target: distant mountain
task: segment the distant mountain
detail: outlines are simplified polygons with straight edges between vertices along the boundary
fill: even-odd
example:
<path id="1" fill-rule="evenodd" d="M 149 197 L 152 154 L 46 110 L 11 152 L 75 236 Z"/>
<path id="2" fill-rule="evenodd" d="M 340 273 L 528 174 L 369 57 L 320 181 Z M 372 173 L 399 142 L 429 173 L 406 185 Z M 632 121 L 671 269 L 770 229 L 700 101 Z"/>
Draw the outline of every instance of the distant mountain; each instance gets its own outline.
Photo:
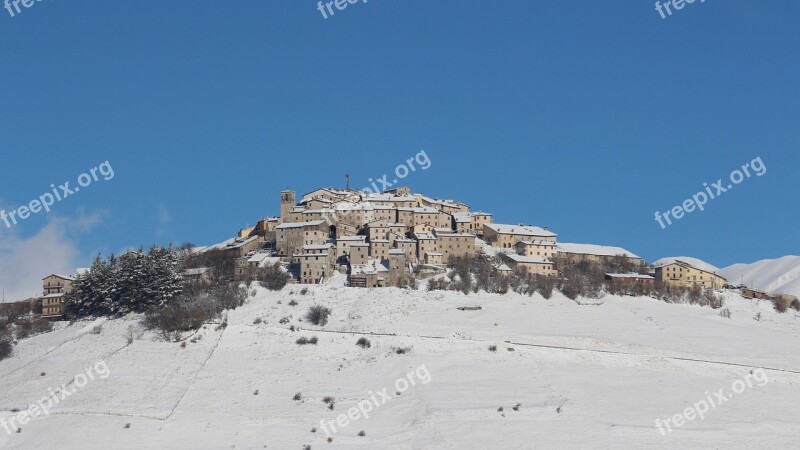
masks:
<path id="1" fill-rule="evenodd" d="M 678 260 L 682 261 L 695 267 L 704 270 L 714 273 L 720 273 L 720 269 L 713 265 L 699 259 L 691 257 L 683 256 L 679 256 L 677 257 L 668 257 L 662 258 L 658 260 L 653 263 L 654 266 L 658 266 L 672 263 Z"/>
<path id="2" fill-rule="evenodd" d="M 780 292 L 800 296 L 800 256 L 786 256 L 781 258 L 761 260 L 751 264 L 735 264 L 721 270 L 721 274 L 727 278 L 729 283 L 737 285 L 743 283 L 749 287 L 771 292 Z"/>

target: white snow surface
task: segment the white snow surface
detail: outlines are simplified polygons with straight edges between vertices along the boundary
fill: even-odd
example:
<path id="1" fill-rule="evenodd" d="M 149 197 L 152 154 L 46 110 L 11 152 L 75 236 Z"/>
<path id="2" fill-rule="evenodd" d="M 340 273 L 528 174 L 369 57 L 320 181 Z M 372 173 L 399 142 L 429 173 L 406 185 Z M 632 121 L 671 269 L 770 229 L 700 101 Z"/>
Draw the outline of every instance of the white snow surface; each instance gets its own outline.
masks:
<path id="1" fill-rule="evenodd" d="M 770 292 L 778 292 L 800 296 L 800 257 L 791 255 L 776 259 L 766 259 L 750 264 L 735 264 L 721 270 L 722 275 L 726 277 L 731 284 L 737 285 L 743 282 L 749 287 Z"/>
<path id="2" fill-rule="evenodd" d="M 141 328 L 140 317 L 58 324 L 55 331 L 19 341 L 13 356 L 0 362 L 0 418 L 8 422 L 13 408 L 23 409 L 58 388 L 102 359 L 111 373 L 105 380 L 97 377 L 52 408 L 48 416 L 34 418 L 10 436 L 0 428 L 0 449 L 300 449 L 306 444 L 315 449 L 770 449 L 797 448 L 796 406 L 800 401 L 800 322 L 791 313 L 777 314 L 768 302 L 743 299 L 733 292 L 726 293 L 730 319 L 707 307 L 669 304 L 646 298 L 606 296 L 595 306 L 581 306 L 557 293 L 551 300 L 514 294 L 464 294 L 453 292 L 346 288 L 340 275 L 324 286 L 311 286 L 305 296 L 295 284 L 275 293 L 257 287 L 244 306 L 227 314 L 227 328 L 210 324 L 186 338 L 185 348 Z M 668 434 L 660 434 L 654 420 L 671 418 L 720 389 L 731 392 L 732 384 L 760 366 L 768 368 L 766 385 L 756 384 Z M 334 433 L 330 444 L 319 422 L 332 419 L 385 388 L 392 399 Z M 323 328 L 301 320 L 310 305 L 323 304 L 334 311 Z M 397 396 L 397 380 L 422 367 L 430 374 L 430 383 L 417 382 Z M 301 346 L 294 343 L 300 336 L 319 338 L 318 344 Z M 372 342 L 366 350 L 354 343 L 364 335 Z M 335 410 L 329 410 L 322 400 L 326 396 L 335 397 Z M 130 345 L 126 338 L 130 326 L 138 333 Z M 461 306 L 481 306 L 481 310 L 457 310 Z M 396 354 L 394 348 L 411 348 L 406 354 Z M 302 401 L 291 399 L 299 391 Z"/>

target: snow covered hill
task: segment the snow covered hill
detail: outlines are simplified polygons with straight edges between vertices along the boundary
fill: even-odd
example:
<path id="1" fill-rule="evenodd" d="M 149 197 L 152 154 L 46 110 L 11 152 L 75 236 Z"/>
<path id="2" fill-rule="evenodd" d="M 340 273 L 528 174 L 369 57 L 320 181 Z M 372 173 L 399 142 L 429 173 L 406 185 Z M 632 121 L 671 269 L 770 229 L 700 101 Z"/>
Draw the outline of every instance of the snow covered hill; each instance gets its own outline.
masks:
<path id="1" fill-rule="evenodd" d="M 227 326 L 211 323 L 181 343 L 166 343 L 154 333 L 142 330 L 137 317 L 59 325 L 56 331 L 20 341 L 12 358 L 0 362 L 0 424 L 8 424 L 32 403 L 42 401 L 49 411 L 21 425 L 21 432 L 7 434 L 0 425 L 0 449 L 303 449 L 460 449 L 606 448 L 610 449 L 795 448 L 797 441 L 796 406 L 800 400 L 800 322 L 791 313 L 777 314 L 768 302 L 745 300 L 733 293 L 726 294 L 730 318 L 721 317 L 720 311 L 695 306 L 667 304 L 652 299 L 606 296 L 599 306 L 581 306 L 558 294 L 553 299 L 508 295 L 346 288 L 336 281 L 326 286 L 310 286 L 305 296 L 296 285 L 277 293 L 257 288 L 244 306 L 227 314 Z M 721 391 L 725 399 L 699 417 L 676 426 L 674 417 Z M 313 304 L 322 304 L 334 310 L 327 325 L 321 328 L 300 320 Z M 761 368 L 765 368 L 765 383 L 751 383 L 736 393 L 732 392 Z M 672 420 L 671 432 L 661 433 L 655 420 Z M 63 384 L 70 394 L 55 404 L 52 399 Z M 299 337 L 318 338 L 317 345 L 296 345 Z M 355 345 L 362 336 L 370 340 L 368 349 Z M 367 418 L 359 412 L 372 400 Z M 481 310 L 458 310 L 462 306 L 481 306 Z M 332 396 L 334 409 L 322 400 Z M 96 370 L 101 361 L 108 371 Z"/>
<path id="2" fill-rule="evenodd" d="M 771 292 L 780 292 L 800 296 L 800 256 L 786 256 L 778 259 L 766 259 L 750 264 L 736 264 L 725 268 L 721 270 L 722 275 L 726 277 L 732 285 L 742 283 L 750 287 Z"/>

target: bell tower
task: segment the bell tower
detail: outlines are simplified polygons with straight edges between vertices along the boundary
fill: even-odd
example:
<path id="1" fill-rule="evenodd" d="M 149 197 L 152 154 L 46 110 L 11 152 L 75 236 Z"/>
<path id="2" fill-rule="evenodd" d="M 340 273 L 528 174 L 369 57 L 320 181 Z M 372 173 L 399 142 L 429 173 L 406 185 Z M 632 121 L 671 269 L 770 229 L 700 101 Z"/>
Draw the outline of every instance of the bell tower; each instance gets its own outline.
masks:
<path id="1" fill-rule="evenodd" d="M 281 203 L 280 207 L 281 223 L 284 223 L 288 221 L 290 214 L 292 210 L 296 204 L 296 193 L 290 190 L 286 190 L 281 192 Z"/>

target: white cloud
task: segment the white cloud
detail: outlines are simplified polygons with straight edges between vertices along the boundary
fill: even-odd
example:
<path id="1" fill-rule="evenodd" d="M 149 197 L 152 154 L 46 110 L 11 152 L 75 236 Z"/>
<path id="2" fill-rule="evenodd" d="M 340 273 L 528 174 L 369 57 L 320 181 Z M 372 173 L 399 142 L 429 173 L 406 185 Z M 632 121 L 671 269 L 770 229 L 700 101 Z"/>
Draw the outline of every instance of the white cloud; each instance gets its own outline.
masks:
<path id="1" fill-rule="evenodd" d="M 78 235 L 89 231 L 102 221 L 103 213 L 85 214 L 82 210 L 77 217 L 54 217 L 40 230 L 35 235 L 28 237 L 20 237 L 13 229 L 7 230 L 4 226 L 0 231 L 0 288 L 4 289 L 6 301 L 25 299 L 42 294 L 41 279 L 51 273 L 73 274 L 81 257 L 77 241 Z"/>

